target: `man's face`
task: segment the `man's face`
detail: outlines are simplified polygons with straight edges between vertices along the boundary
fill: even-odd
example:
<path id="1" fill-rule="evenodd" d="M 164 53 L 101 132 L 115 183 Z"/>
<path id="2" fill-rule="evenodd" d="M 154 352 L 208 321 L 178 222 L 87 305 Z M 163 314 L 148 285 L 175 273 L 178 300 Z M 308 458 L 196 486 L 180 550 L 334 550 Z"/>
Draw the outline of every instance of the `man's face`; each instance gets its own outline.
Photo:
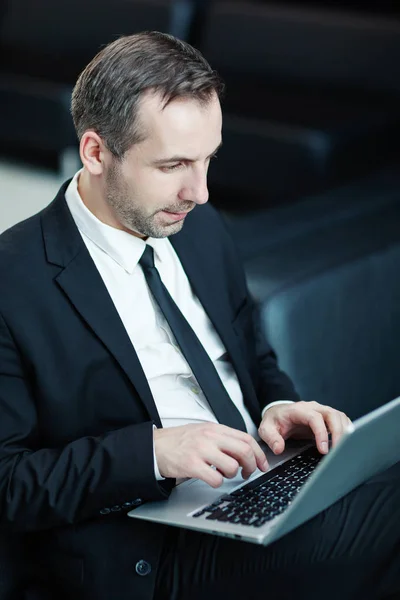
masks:
<path id="1" fill-rule="evenodd" d="M 222 115 L 219 101 L 216 95 L 211 98 L 208 104 L 202 105 L 194 99 L 184 98 L 174 99 L 163 110 L 160 95 L 148 94 L 143 98 L 140 110 L 140 121 L 146 133 L 146 139 L 130 148 L 126 153 L 121 163 L 113 157 L 106 170 L 105 181 L 105 199 L 121 226 L 139 237 L 162 238 L 177 233 L 183 226 L 185 216 L 199 204 L 204 204 L 208 201 L 207 174 L 210 160 L 221 144 Z"/>

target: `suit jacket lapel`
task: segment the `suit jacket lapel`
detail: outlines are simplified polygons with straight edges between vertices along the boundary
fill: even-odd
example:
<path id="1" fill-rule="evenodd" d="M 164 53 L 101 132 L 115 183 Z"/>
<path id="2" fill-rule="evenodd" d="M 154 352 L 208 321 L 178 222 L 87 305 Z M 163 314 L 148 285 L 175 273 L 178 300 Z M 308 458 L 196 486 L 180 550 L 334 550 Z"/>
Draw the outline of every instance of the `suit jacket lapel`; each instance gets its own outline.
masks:
<path id="1" fill-rule="evenodd" d="M 132 383 L 146 407 L 150 417 L 160 428 L 161 422 L 146 378 L 136 353 L 110 296 L 98 271 L 82 239 L 70 213 L 64 198 L 64 193 L 68 183 L 63 186 L 54 201 L 44 212 L 42 216 L 42 224 L 45 248 L 48 261 L 63 268 L 56 277 L 56 282 L 68 297 L 71 303 L 97 336 L 119 363 Z"/>
<path id="2" fill-rule="evenodd" d="M 42 214 L 42 224 L 45 249 L 48 262 L 62 267 L 55 280 L 85 321 L 119 363 L 132 383 L 144 404 L 151 419 L 161 428 L 161 422 L 148 383 L 138 358 L 116 309 L 100 275 L 84 243 L 67 206 L 64 195 L 69 183 L 65 182 L 56 198 Z M 256 397 L 250 376 L 245 366 L 238 342 L 225 307 L 227 302 L 226 291 L 217 279 L 210 285 L 210 273 L 205 274 L 204 248 L 200 242 L 201 238 L 192 235 L 188 228 L 184 227 L 181 232 L 170 238 L 193 288 L 196 294 L 228 351 L 245 397 L 249 402 L 250 408 L 257 405 Z"/>

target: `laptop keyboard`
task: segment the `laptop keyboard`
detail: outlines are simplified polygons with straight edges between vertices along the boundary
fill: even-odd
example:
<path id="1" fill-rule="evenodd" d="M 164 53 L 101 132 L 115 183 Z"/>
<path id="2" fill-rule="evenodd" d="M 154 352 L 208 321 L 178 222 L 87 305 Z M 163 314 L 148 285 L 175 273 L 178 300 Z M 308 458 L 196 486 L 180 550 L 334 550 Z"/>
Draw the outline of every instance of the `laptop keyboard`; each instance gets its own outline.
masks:
<path id="1" fill-rule="evenodd" d="M 259 477 L 233 492 L 222 496 L 208 506 L 193 514 L 192 517 L 197 518 L 202 516 L 209 520 L 259 527 L 283 512 L 288 506 L 323 457 L 315 447 L 310 447 L 271 471 Z"/>

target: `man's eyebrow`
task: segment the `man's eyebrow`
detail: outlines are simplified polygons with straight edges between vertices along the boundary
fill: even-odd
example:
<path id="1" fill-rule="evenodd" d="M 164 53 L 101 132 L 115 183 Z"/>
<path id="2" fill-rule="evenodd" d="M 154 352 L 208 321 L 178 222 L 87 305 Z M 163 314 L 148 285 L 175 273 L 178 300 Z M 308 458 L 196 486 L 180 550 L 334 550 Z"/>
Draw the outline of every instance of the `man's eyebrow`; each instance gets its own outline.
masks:
<path id="1" fill-rule="evenodd" d="M 167 158 L 159 159 L 153 162 L 154 165 L 160 165 L 168 163 L 181 162 L 194 162 L 194 159 L 188 158 L 189 157 L 177 156 L 178 155 Z M 210 158 L 216 154 L 223 144 L 222 140 L 218 147 L 206 158 Z"/>

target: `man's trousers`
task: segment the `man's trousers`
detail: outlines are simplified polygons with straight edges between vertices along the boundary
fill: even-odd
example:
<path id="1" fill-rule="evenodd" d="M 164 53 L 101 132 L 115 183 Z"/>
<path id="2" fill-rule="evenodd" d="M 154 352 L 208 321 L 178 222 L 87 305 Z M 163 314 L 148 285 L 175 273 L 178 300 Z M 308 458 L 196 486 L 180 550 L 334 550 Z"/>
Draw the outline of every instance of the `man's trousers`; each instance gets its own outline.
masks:
<path id="1" fill-rule="evenodd" d="M 365 600 L 400 599 L 400 462 L 391 468 L 368 481 L 316 517 L 267 547 L 171 527 L 165 543 L 157 579 L 155 600 L 235 600 L 239 598 L 275 600 Z"/>

